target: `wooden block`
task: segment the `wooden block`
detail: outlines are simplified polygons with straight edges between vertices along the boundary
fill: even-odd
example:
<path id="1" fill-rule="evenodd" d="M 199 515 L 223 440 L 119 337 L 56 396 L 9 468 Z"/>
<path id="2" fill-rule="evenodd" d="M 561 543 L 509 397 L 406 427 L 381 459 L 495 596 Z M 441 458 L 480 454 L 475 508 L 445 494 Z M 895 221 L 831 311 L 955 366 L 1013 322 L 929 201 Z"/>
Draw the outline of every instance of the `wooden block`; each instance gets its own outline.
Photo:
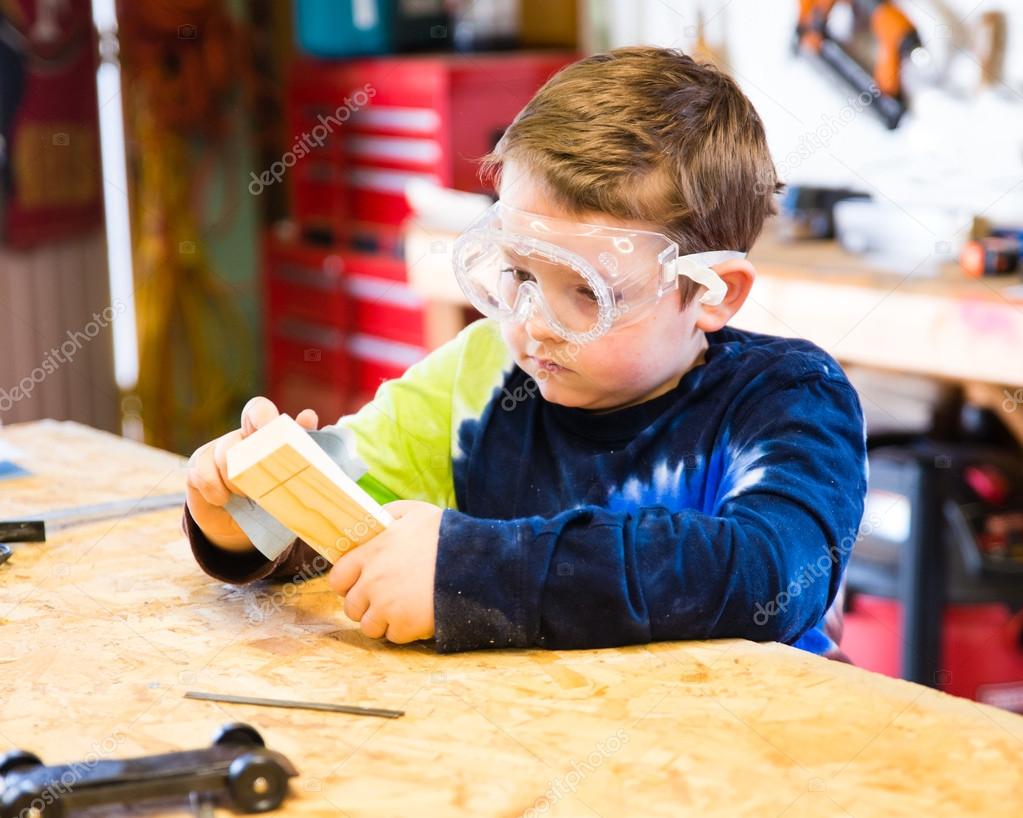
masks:
<path id="1" fill-rule="evenodd" d="M 232 482 L 281 523 L 297 534 L 319 553 L 333 563 L 348 550 L 369 540 L 392 522 L 393 518 L 337 465 L 289 415 L 282 415 L 231 448 L 227 453 L 228 475 Z"/>

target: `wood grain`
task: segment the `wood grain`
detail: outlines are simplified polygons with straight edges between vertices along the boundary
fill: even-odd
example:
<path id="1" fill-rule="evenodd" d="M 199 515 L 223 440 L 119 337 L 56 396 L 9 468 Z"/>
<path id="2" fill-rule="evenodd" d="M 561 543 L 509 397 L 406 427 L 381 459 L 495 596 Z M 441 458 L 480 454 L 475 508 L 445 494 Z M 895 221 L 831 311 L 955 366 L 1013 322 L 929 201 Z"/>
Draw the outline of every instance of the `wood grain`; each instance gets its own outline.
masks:
<path id="1" fill-rule="evenodd" d="M 391 516 L 341 469 L 290 416 L 283 414 L 232 447 L 227 454 L 229 479 L 278 521 L 297 534 L 326 559 L 334 563 L 346 552 L 379 534 L 392 520 Z"/>
<path id="2" fill-rule="evenodd" d="M 180 513 L 168 511 L 63 532 L 49 543 L 16 547 L 14 558 L 0 570 L 0 748 L 24 746 L 51 762 L 163 752 L 203 745 L 218 724 L 246 720 L 295 763 L 301 773 L 281 814 L 298 816 L 559 817 L 795 816 L 1018 817 L 1023 789 L 1023 718 L 778 645 L 731 640 L 564 652 L 500 651 L 440 656 L 429 645 L 395 646 L 364 638 L 322 578 L 299 584 L 237 588 L 216 582 L 198 571 L 180 531 Z M 181 459 L 64 423 L 5 427 L 0 435 L 29 453 L 38 476 L 0 484 L 0 503 L 25 510 L 65 505 L 83 495 L 88 501 L 182 489 Z M 184 700 L 189 688 L 256 696 L 311 699 L 406 710 L 397 721 Z M 103 811 L 103 815 L 187 816 L 184 804 L 152 813 Z"/>

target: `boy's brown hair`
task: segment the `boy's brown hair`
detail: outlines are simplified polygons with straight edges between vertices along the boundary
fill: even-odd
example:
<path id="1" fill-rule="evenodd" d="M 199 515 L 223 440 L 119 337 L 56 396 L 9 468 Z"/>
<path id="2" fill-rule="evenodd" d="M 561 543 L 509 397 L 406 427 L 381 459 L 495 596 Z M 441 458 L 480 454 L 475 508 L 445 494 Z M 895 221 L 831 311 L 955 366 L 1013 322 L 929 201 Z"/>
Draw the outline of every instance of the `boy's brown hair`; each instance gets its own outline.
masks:
<path id="1" fill-rule="evenodd" d="M 682 254 L 713 250 L 749 250 L 761 230 L 765 218 L 775 212 L 774 194 L 781 189 L 766 141 L 763 125 L 752 104 L 733 80 L 711 64 L 698 63 L 678 50 L 652 47 L 629 47 L 586 58 L 562 69 L 545 84 L 515 118 L 491 154 L 483 158 L 481 176 L 496 186 L 504 161 L 513 160 L 543 183 L 555 203 L 571 213 L 599 212 L 619 219 L 649 221 L 678 243 Z M 684 304 L 696 286 L 683 287 Z"/>

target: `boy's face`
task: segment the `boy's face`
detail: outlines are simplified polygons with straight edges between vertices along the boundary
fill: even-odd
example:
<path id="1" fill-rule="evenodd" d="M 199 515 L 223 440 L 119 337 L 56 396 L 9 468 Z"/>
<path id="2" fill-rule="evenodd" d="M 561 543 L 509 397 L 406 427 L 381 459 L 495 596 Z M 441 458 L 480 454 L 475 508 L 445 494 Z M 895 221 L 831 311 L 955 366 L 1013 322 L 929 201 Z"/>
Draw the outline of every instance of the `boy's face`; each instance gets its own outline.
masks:
<path id="1" fill-rule="evenodd" d="M 616 326 L 595 341 L 584 345 L 568 342 L 552 331 L 536 309 L 524 323 L 502 322 L 502 335 L 520 368 L 535 379 L 544 398 L 552 403 L 591 410 L 608 410 L 640 403 L 670 391 L 687 371 L 701 362 L 706 343 L 704 331 L 720 327 L 716 320 L 707 321 L 709 311 L 695 300 L 682 310 L 678 293 L 672 292 L 664 296 L 644 320 L 621 327 Z M 649 229 L 649 225 L 618 220 L 599 214 L 587 214 L 584 219 L 559 209 L 551 203 L 541 187 L 515 163 L 507 162 L 503 169 L 499 194 L 502 201 L 514 208 L 550 217 L 615 226 Z"/>

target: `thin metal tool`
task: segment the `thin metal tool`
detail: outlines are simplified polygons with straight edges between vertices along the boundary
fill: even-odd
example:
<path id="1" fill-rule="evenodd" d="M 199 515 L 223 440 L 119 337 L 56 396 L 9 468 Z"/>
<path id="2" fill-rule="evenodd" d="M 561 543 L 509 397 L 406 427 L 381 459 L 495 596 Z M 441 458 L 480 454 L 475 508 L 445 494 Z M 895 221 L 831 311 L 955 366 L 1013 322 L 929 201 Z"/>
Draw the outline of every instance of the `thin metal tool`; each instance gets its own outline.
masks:
<path id="1" fill-rule="evenodd" d="M 185 503 L 185 493 L 174 493 L 130 498 L 102 503 L 55 509 L 34 514 L 28 519 L 5 521 L 0 520 L 0 542 L 40 542 L 45 540 L 46 534 L 76 526 L 117 518 L 122 518 L 181 505 Z"/>
<path id="2" fill-rule="evenodd" d="M 183 492 L 172 493 L 131 498 L 103 503 L 58 509 L 44 512 L 35 516 L 45 522 L 48 530 L 55 531 L 73 526 L 101 521 L 118 517 L 126 517 L 177 506 L 183 506 L 186 497 Z"/>
<path id="3" fill-rule="evenodd" d="M 217 702 L 297 709 L 303 709 L 344 713 L 394 719 L 404 715 L 406 711 L 377 708 L 367 708 L 349 705 L 299 701 L 241 696 L 194 691 L 184 693 L 185 698 Z"/>

